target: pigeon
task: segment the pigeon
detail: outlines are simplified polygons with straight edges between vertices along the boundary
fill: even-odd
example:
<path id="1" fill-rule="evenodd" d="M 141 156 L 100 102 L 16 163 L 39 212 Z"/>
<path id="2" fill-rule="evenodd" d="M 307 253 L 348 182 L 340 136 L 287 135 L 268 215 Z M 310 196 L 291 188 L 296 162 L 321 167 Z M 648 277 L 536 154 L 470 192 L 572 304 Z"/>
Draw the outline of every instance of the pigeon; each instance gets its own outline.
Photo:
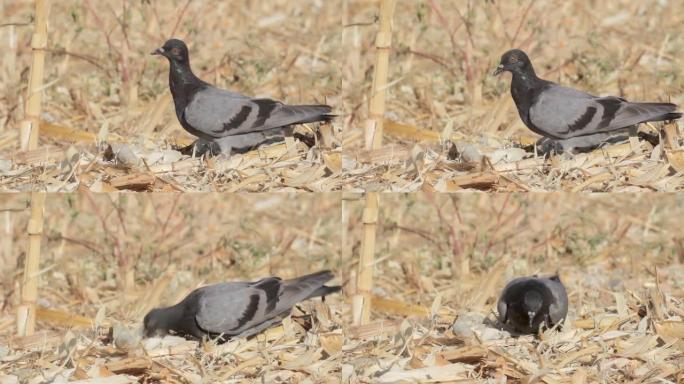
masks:
<path id="1" fill-rule="evenodd" d="M 622 98 L 613 96 L 599 97 L 577 90 L 559 85 L 537 77 L 531 62 L 526 53 L 517 48 L 504 53 L 493 75 L 498 75 L 505 71 L 512 72 L 511 93 L 522 121 L 531 130 L 545 137 L 558 141 L 564 151 L 572 152 L 576 148 L 584 148 L 600 144 L 617 132 L 645 122 L 674 120 L 682 117 L 682 113 L 676 111 L 677 105 L 669 103 L 642 103 L 630 102 Z"/>
<path id="2" fill-rule="evenodd" d="M 568 297 L 564 286 L 557 274 L 550 277 L 538 277 L 534 275 L 530 277 L 521 277 L 514 279 L 507 284 L 500 297 L 497 305 L 499 322 L 503 325 L 511 326 L 516 332 L 536 334 L 543 323 L 548 329 L 560 323 L 565 319 L 568 309 Z"/>
<path id="3" fill-rule="evenodd" d="M 193 291 L 180 302 L 170 307 L 153 309 L 144 318 L 144 333 L 145 337 L 161 336 L 171 333 L 190 338 L 203 339 L 207 337 L 225 340 L 236 337 L 249 337 L 277 324 L 288 315 L 293 306 L 301 301 L 319 296 L 323 296 L 340 291 L 341 286 L 326 286 L 325 283 L 334 277 L 329 269 L 289 280 L 283 280 L 277 277 L 269 277 L 253 282 L 225 282 L 199 288 Z"/>
<path id="4" fill-rule="evenodd" d="M 331 107 L 327 105 L 287 105 L 279 101 L 265 98 L 251 98 L 241 94 L 218 88 L 198 78 L 191 70 L 188 49 L 185 43 L 178 39 L 170 39 L 160 48 L 153 50 L 152 55 L 160 55 L 166 57 L 170 63 L 169 84 L 178 120 L 185 130 L 198 138 L 197 146 L 219 151 L 223 154 L 230 155 L 233 151 L 240 152 L 266 143 L 284 140 L 284 135 L 290 135 L 292 131 L 291 126 L 297 124 L 329 121 L 334 117 L 331 113 Z"/>

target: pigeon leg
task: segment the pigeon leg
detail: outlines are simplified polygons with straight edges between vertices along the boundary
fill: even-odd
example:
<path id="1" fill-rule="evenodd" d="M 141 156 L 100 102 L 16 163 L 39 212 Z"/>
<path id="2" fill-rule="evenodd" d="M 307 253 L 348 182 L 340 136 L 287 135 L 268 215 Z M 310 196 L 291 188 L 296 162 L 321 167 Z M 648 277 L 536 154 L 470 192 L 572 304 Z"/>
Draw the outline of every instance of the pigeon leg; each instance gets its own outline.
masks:
<path id="1" fill-rule="evenodd" d="M 196 157 L 200 157 L 205 155 L 210 156 L 216 155 L 221 152 L 220 147 L 214 142 L 210 141 L 200 138 L 199 138 L 191 144 L 185 147 L 178 149 L 182 154 Z"/>

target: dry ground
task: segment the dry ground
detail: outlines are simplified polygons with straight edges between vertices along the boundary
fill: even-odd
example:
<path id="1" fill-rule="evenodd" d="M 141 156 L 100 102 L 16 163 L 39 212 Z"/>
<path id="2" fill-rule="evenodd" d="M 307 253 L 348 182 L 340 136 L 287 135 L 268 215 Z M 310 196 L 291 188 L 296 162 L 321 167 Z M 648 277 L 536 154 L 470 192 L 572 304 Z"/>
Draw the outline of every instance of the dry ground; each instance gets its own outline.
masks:
<path id="1" fill-rule="evenodd" d="M 293 2 L 288 0 L 196 2 L 184 0 L 143 2 L 126 0 L 113 2 L 100 0 L 50 2 L 48 50 L 44 91 L 40 150 L 27 153 L 18 152 L 18 125 L 21 120 L 31 54 L 30 47 L 33 1 L 21 0 L 0 3 L 4 20 L 0 30 L 0 49 L 3 53 L 0 76 L 0 190 L 17 190 L 37 188 L 53 191 L 70 191 L 79 187 L 96 191 L 127 189 L 162 191 L 256 191 L 285 190 L 328 191 L 340 188 L 339 174 L 341 170 L 339 127 L 324 126 L 318 145 L 311 149 L 295 139 L 225 161 L 204 161 L 183 156 L 172 148 L 189 144 L 192 138 L 177 123 L 168 87 L 168 65 L 165 59 L 150 56 L 150 52 L 171 36 L 183 38 L 188 43 L 194 71 L 207 81 L 251 96 L 275 98 L 290 103 L 325 103 L 338 105 L 341 82 L 339 68 L 341 19 L 335 1 L 310 0 Z M 103 143 L 112 144 L 116 152 L 124 144 L 138 159 L 105 160 Z M 305 126 L 302 133 L 310 133 Z"/>
<path id="2" fill-rule="evenodd" d="M 377 151 L 363 152 L 363 123 L 367 116 L 367 104 L 375 58 L 374 39 L 377 29 L 377 2 L 347 0 L 342 44 L 349 53 L 343 66 L 343 108 L 349 113 L 344 132 L 344 162 L 346 188 L 388 191 L 411 191 L 423 188 L 446 192 L 474 188 L 492 191 L 671 191 L 684 189 L 681 144 L 682 136 L 677 127 L 671 127 L 671 140 L 664 146 L 655 146 L 645 141 L 615 146 L 570 159 L 560 157 L 546 162 L 535 154 L 532 145 L 539 137 L 527 129 L 520 120 L 509 93 L 510 75 L 490 76 L 503 52 L 516 46 L 528 51 L 539 74 L 545 78 L 601 95 L 616 95 L 637 101 L 671 101 L 684 106 L 684 67 L 680 64 L 684 47 L 684 1 L 630 1 L 589 2 L 584 0 L 502 1 L 443 0 L 397 1 L 394 17 L 393 49 L 391 53 L 384 148 Z M 657 137 L 661 125 L 639 128 Z M 483 162 L 477 161 L 480 154 L 489 158 Z M 453 141 L 458 149 L 449 152 Z"/>
<path id="3" fill-rule="evenodd" d="M 289 194 L 223 194 L 185 195 L 157 194 L 116 196 L 102 194 L 48 195 L 47 202 L 39 293 L 38 334 L 24 338 L 15 338 L 14 314 L 19 300 L 18 288 L 22 278 L 28 213 L 25 208 L 28 195 L 0 195 L 3 239 L 0 245 L 0 383 L 11 383 L 13 375 L 20 383 L 63 382 L 66 378 L 105 383 L 152 382 L 198 383 L 202 377 L 207 382 L 339 382 L 341 362 L 342 326 L 347 306 L 342 295 L 330 295 L 323 304 L 319 299 L 301 303 L 290 321 L 255 339 L 234 341 L 218 346 L 198 347 L 198 343 L 177 338 L 149 339 L 141 346 L 131 334 L 151 307 L 173 304 L 197 286 L 219 281 L 255 279 L 270 275 L 290 277 L 328 268 L 340 277 L 339 228 L 340 208 L 338 195 L 298 195 L 296 200 Z M 331 283 L 344 283 L 339 277 Z M 107 336 L 111 326 L 114 334 Z"/>
<path id="4" fill-rule="evenodd" d="M 589 197 L 574 194 L 434 195 L 422 194 L 382 194 L 376 257 L 373 324 L 346 329 L 342 374 L 350 382 L 448 382 L 643 383 L 678 383 L 684 381 L 684 237 L 680 229 L 684 198 L 674 195 L 600 195 Z M 514 338 L 492 325 L 499 292 L 511 277 L 558 271 L 568 290 L 570 306 L 566 325 L 561 332 L 547 331 L 538 340 L 531 336 Z M 362 200 L 350 202 L 350 246 L 357 250 L 360 244 Z"/>

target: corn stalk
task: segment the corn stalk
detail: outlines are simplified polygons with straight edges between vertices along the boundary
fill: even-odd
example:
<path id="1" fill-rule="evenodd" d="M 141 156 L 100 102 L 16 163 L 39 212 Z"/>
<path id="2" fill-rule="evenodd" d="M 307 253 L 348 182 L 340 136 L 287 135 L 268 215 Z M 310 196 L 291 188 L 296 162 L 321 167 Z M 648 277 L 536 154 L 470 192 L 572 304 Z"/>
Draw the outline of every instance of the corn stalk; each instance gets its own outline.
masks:
<path id="1" fill-rule="evenodd" d="M 35 29 L 31 40 L 32 54 L 32 62 L 29 79 L 28 91 L 25 114 L 25 118 L 21 125 L 20 132 L 20 146 L 22 150 L 32 150 L 37 149 L 38 144 L 43 85 L 45 60 L 45 56 L 47 45 L 47 20 L 48 0 L 35 0 Z"/>
<path id="2" fill-rule="evenodd" d="M 380 27 L 375 42 L 377 53 L 369 109 L 369 117 L 365 129 L 365 143 L 367 149 L 379 149 L 382 145 L 383 126 L 385 110 L 385 101 L 388 77 L 389 57 L 391 49 L 392 25 L 392 18 L 395 6 L 397 0 L 382 0 L 380 6 Z M 363 228 L 362 245 L 357 277 L 357 293 L 353 300 L 353 320 L 355 324 L 364 324 L 370 321 L 371 303 L 371 297 L 373 281 L 374 257 L 379 204 L 379 194 L 375 192 L 367 192 L 365 198 L 365 205 L 362 222 Z"/>

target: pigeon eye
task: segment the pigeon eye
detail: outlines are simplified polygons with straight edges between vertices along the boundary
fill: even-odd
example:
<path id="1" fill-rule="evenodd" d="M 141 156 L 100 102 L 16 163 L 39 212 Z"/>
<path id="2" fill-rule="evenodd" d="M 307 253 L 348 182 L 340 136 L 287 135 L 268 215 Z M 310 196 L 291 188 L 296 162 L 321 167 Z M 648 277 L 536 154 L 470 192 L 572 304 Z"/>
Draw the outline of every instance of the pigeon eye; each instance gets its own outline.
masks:
<path id="1" fill-rule="evenodd" d="M 514 64 L 518 62 L 519 60 L 517 56 L 514 55 L 509 58 L 509 64 Z"/>
<path id="2" fill-rule="evenodd" d="M 175 56 L 180 56 L 181 52 L 181 50 L 179 48 L 175 47 L 171 49 L 171 53 Z"/>

